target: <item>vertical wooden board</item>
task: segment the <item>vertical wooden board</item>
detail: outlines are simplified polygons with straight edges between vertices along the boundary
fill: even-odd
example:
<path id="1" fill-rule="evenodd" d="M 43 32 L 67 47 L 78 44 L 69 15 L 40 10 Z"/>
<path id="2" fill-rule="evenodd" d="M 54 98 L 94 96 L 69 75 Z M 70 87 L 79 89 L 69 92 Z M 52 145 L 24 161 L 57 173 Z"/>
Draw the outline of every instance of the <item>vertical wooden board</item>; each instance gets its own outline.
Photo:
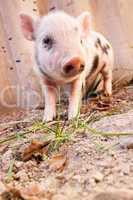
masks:
<path id="1" fill-rule="evenodd" d="M 16 96 L 15 87 L 18 83 L 18 79 L 16 70 L 14 67 L 14 63 L 12 59 L 12 52 L 10 46 L 9 48 L 11 41 L 12 43 L 12 39 L 11 35 L 7 34 L 7 26 L 8 26 L 5 21 L 5 19 L 3 16 L 3 8 L 4 7 L 0 6 L 0 43 L 1 47 L 0 58 L 0 72 L 1 76 L 0 81 L 0 90 L 1 88 L 0 95 L 0 104 L 4 106 L 11 106 L 11 104 L 15 104 L 16 100 Z M 5 12 L 5 16 L 7 14 L 6 10 Z M 9 24 L 9 20 L 8 18 L 8 22 Z"/>
<path id="2" fill-rule="evenodd" d="M 72 0 L 48 0 L 50 1 L 44 0 L 37 0 L 37 3 L 40 15 L 44 15 L 45 14 L 49 11 L 58 10 L 63 10 L 75 16 L 79 15 L 83 10 L 88 10 L 89 4 L 88 5 L 88 0 L 83 0 L 85 1 L 79 0 L 80 1 Z"/>
<path id="3" fill-rule="evenodd" d="M 42 16 L 47 13 L 48 13 L 48 0 L 37 0 L 37 5 L 39 12 L 40 16 Z"/>
<path id="4" fill-rule="evenodd" d="M 8 104 L 8 106 L 11 102 L 11 104 L 15 103 L 16 96 L 12 88 L 10 87 L 12 83 L 15 84 L 17 84 L 16 83 L 15 79 L 12 79 L 12 63 L 10 59 L 10 53 L 7 48 L 7 42 L 8 40 L 5 35 L 5 31 L 3 25 L 3 21 L 1 15 L 0 16 L 0 105 L 7 106 L 4 104 Z"/>
<path id="5" fill-rule="evenodd" d="M 12 1 L 14 2 L 8 1 L 1 1 L 0 4 L 0 12 L 2 20 L 2 24 L 5 30 L 4 35 L 6 41 L 6 48 L 8 52 L 8 57 L 12 66 L 12 74 L 9 75 L 10 83 L 11 87 L 14 87 L 14 91 L 16 98 L 16 102 L 17 106 L 25 107 L 30 106 L 35 106 L 35 104 L 39 104 L 40 96 L 39 84 L 33 72 L 33 66 L 35 65 L 33 48 L 33 43 L 25 40 L 21 32 L 20 26 L 19 15 L 21 12 L 29 14 L 27 15 L 32 15 L 37 14 L 37 9 L 35 3 L 35 1 L 31 0 L 27 1 L 17 0 Z M 7 62 L 3 65 L 5 65 L 5 69 L 9 68 L 9 64 Z M 11 38 L 11 40 L 7 39 Z"/>
<path id="6" fill-rule="evenodd" d="M 133 58 L 132 60 L 133 54 L 133 50 L 132 46 L 133 42 L 133 14 L 132 16 L 133 1 L 131 0 L 123 1 L 125 0 L 102 0 L 102 4 L 100 0 L 89 0 L 90 8 L 91 6 L 91 11 L 94 17 L 95 26 L 96 30 L 102 32 L 111 42 L 114 49 L 115 57 L 114 76 L 114 80 L 117 80 L 121 82 L 130 81 L 133 77 Z"/>

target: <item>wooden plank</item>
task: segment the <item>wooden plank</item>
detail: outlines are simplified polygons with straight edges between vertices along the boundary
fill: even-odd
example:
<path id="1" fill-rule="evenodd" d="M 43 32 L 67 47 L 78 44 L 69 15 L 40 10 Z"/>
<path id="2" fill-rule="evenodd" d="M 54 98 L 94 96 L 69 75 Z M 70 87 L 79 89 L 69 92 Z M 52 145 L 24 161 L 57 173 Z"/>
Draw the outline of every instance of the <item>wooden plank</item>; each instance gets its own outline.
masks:
<path id="1" fill-rule="evenodd" d="M 115 82 L 119 82 L 119 84 L 123 84 L 129 82 L 133 77 L 133 46 L 133 14 L 132 16 L 133 1 L 131 0 L 123 1 L 125 0 L 102 0 L 102 4 L 100 0 L 89 0 L 89 3 L 91 8 L 91 12 L 92 12 L 96 30 L 102 32 L 111 42 L 114 49 L 115 55 L 115 61 L 113 77 Z"/>
<path id="2" fill-rule="evenodd" d="M 37 5 L 39 12 L 40 17 L 41 16 L 47 13 L 48 11 L 48 0 L 37 0 Z"/>
<path id="3" fill-rule="evenodd" d="M 0 105 L 6 106 L 6 104 L 14 104 L 15 102 L 16 96 L 11 85 L 16 85 L 16 75 L 15 77 L 12 71 L 13 67 L 13 62 L 12 64 L 10 50 L 11 49 L 7 48 L 9 41 L 10 43 L 8 36 L 6 34 L 6 30 L 4 26 L 4 23 L 3 18 L 0 13 Z M 15 71 L 14 73 L 16 74 Z"/>
<path id="4" fill-rule="evenodd" d="M 33 0 L 25 1 L 18 0 L 14 0 L 14 2 L 8 1 L 0 1 L 0 26 L 2 30 L 1 32 L 0 38 L 7 50 L 7 54 L 1 56 L 1 62 L 2 68 L 0 68 L 0 74 L 3 68 L 3 74 L 0 81 L 1 89 L 2 90 L 6 89 L 4 88 L 8 86 L 15 89 L 11 89 L 8 93 L 6 98 L 12 103 L 12 101 L 16 103 L 17 106 L 26 107 L 33 106 L 38 103 L 38 99 L 40 94 L 39 84 L 37 84 L 36 78 L 33 71 L 33 66 L 35 65 L 33 47 L 33 43 L 25 40 L 21 32 L 19 18 L 19 13 L 26 13 L 30 15 L 34 15 L 34 13 L 37 13 L 36 5 L 35 5 Z M 11 96 L 11 98 L 8 97 Z"/>
<path id="5" fill-rule="evenodd" d="M 79 15 L 82 11 L 87 9 L 87 11 L 89 7 L 88 0 L 81 1 L 81 0 L 78 1 L 74 0 L 48 0 L 50 1 L 44 0 L 37 0 L 38 9 L 40 14 L 40 15 L 44 15 L 45 14 L 49 11 L 58 10 L 62 10 L 66 11 L 70 14 L 74 15 L 75 16 Z"/>

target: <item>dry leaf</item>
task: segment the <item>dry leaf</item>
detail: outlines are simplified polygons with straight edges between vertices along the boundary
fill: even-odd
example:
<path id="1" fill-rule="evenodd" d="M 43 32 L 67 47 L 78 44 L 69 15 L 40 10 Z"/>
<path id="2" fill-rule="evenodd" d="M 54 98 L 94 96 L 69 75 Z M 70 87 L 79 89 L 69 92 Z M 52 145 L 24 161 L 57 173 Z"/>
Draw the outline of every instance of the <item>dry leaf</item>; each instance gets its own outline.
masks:
<path id="1" fill-rule="evenodd" d="M 57 154 L 53 156 L 49 161 L 49 163 L 51 170 L 55 171 L 59 171 L 57 170 L 62 171 L 63 171 L 63 170 L 67 163 L 67 156 L 65 155 L 59 154 Z"/>
<path id="2" fill-rule="evenodd" d="M 98 101 L 97 105 L 102 108 L 109 107 L 110 105 L 110 104 L 105 102 L 99 101 Z"/>
<path id="3" fill-rule="evenodd" d="M 48 151 L 48 146 L 50 142 L 51 141 L 46 141 L 42 142 L 34 140 L 33 140 L 29 146 L 25 148 L 24 152 L 22 154 L 22 159 L 23 161 L 27 161 L 36 153 L 40 153 L 42 155 L 47 153 Z"/>
<path id="4" fill-rule="evenodd" d="M 33 185 L 26 187 L 28 188 L 23 188 L 19 189 L 14 187 L 12 188 L 8 186 L 4 186 L 4 188 L 5 189 L 1 190 L 0 196 L 0 200 L 13 199 L 31 200 L 52 200 L 52 198 L 53 194 L 51 192 L 47 191 L 44 190 L 40 185 L 36 184 L 31 184 Z M 0 186 L 2 186 L 3 188 L 3 186 L 2 182 Z"/>
<path id="5" fill-rule="evenodd" d="M 32 185 L 26 188 L 21 189 L 21 197 L 26 200 L 52 200 L 52 198 L 53 194 L 51 192 L 47 191 L 46 191 L 38 184 L 32 184 Z"/>
<path id="6" fill-rule="evenodd" d="M 0 153 L 3 154 L 7 151 L 8 147 L 8 145 L 3 145 L 1 146 L 0 147 Z"/>
<path id="7" fill-rule="evenodd" d="M 133 149 L 133 142 L 129 144 L 127 146 L 128 149 Z"/>
<path id="8" fill-rule="evenodd" d="M 94 107 L 94 110 L 101 111 L 108 111 L 109 109 L 109 107 Z"/>
<path id="9" fill-rule="evenodd" d="M 21 196 L 20 191 L 18 189 L 14 188 L 12 188 L 5 186 L 5 190 L 1 193 L 0 194 L 0 200 L 16 199 L 23 199 Z"/>

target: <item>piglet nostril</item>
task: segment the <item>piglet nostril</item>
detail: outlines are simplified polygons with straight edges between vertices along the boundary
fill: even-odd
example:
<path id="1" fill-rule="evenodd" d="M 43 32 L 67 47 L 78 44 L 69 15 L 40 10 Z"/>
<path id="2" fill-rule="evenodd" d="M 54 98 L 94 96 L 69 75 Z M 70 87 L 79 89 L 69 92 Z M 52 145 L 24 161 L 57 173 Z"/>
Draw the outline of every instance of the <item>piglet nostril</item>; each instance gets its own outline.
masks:
<path id="1" fill-rule="evenodd" d="M 83 60 L 79 57 L 75 57 L 71 59 L 63 66 L 63 74 L 66 76 L 75 76 L 79 74 L 84 70 L 85 66 L 85 64 Z"/>
<path id="2" fill-rule="evenodd" d="M 64 71 L 67 75 L 69 73 L 73 70 L 74 70 L 75 67 L 71 64 L 66 66 L 65 65 Z"/>
<path id="3" fill-rule="evenodd" d="M 85 66 L 86 65 L 82 64 L 80 66 L 80 72 L 82 72 L 84 70 Z"/>

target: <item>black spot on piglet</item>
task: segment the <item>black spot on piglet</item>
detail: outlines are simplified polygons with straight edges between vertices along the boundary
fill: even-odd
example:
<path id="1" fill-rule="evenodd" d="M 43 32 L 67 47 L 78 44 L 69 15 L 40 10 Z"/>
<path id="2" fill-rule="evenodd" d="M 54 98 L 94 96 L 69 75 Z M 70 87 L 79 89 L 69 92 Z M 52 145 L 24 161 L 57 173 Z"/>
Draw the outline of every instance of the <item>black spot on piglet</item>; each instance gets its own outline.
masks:
<path id="1" fill-rule="evenodd" d="M 101 41 L 98 37 L 95 43 L 96 48 L 100 47 L 101 49 L 102 47 Z"/>
<path id="2" fill-rule="evenodd" d="M 103 52 L 108 55 L 108 49 L 110 49 L 110 46 L 107 44 L 105 44 L 102 48 Z"/>
<path id="3" fill-rule="evenodd" d="M 98 37 L 95 43 L 95 47 L 97 48 L 100 47 L 103 53 L 104 53 L 108 55 L 108 51 L 110 48 L 109 44 L 107 44 L 107 43 L 103 45 L 101 42 L 101 41 Z"/>
<path id="4" fill-rule="evenodd" d="M 89 73 L 93 73 L 97 68 L 99 64 L 99 56 L 97 55 L 95 55 L 92 65 L 91 72 Z"/>

